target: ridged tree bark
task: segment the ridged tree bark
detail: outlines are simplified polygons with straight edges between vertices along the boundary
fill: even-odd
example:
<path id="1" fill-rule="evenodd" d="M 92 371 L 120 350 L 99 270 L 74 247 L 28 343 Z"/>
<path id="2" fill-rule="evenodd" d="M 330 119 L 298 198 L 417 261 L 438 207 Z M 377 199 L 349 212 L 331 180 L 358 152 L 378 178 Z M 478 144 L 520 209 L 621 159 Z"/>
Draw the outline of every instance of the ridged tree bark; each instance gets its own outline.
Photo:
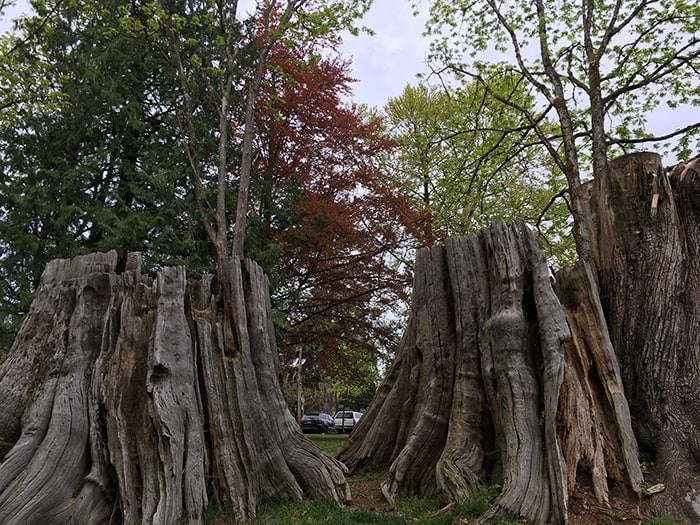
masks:
<path id="1" fill-rule="evenodd" d="M 537 523 L 566 523 L 569 493 L 592 478 L 599 501 L 607 501 L 612 480 L 615 490 L 639 492 L 641 474 L 621 383 L 600 305 L 587 288 L 594 282 L 589 268 L 582 264 L 573 270 L 566 289 L 567 309 L 563 307 L 553 289 L 545 257 L 528 228 L 496 224 L 481 233 L 447 240 L 444 245 L 417 252 L 411 313 L 397 356 L 375 399 L 338 456 L 352 471 L 363 466 L 389 466 L 389 473 L 381 489 L 391 503 L 399 493 L 427 496 L 437 494 L 450 501 L 466 500 L 478 483 L 499 483 L 502 488 L 486 518 L 509 514 Z"/>
<path id="2" fill-rule="evenodd" d="M 625 390 L 634 422 L 635 431 L 645 458 L 653 463 L 652 480 L 665 483 L 665 490 L 648 499 L 649 513 L 660 513 L 684 519 L 687 523 L 700 524 L 700 330 L 700 208 L 700 166 L 698 160 L 676 166 L 669 174 L 663 169 L 660 156 L 652 153 L 640 153 L 622 157 L 611 162 L 605 176 L 588 183 L 586 204 L 593 239 L 592 248 L 593 259 L 598 271 L 602 305 L 609 325 L 610 337 L 619 358 Z"/>
<path id="3" fill-rule="evenodd" d="M 211 497 L 229 506 L 237 522 L 253 519 L 262 500 L 318 496 L 345 503 L 350 498 L 343 465 L 323 453 L 304 437 L 282 398 L 266 276 L 253 262 L 231 263 L 224 281 L 238 283 L 239 311 L 228 311 L 230 286 L 217 287 L 210 276 L 188 285 L 183 268 L 165 268 L 153 279 L 141 275 L 139 257 L 131 255 L 124 274 L 115 274 L 115 252 L 54 261 L 46 267 L 33 305 L 0 372 L 0 521 L 3 525 L 126 522 L 170 525 L 177 522 L 201 523 L 206 505 Z"/>

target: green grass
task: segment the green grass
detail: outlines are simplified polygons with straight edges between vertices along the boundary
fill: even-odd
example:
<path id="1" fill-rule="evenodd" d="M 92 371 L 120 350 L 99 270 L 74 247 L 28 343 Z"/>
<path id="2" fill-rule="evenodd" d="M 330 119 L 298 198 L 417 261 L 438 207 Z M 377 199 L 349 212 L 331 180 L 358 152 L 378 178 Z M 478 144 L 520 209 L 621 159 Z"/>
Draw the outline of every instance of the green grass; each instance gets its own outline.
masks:
<path id="1" fill-rule="evenodd" d="M 471 517 L 478 517 L 485 513 L 489 508 L 491 502 L 498 494 L 500 490 L 500 486 L 496 485 L 486 486 L 488 485 L 481 485 L 475 489 L 471 497 L 467 500 L 457 504 L 455 510 L 460 516 Z"/>
<path id="2" fill-rule="evenodd" d="M 460 522 L 460 518 L 472 519 L 481 515 L 489 508 L 489 504 L 499 491 L 499 487 L 488 487 L 484 486 L 477 489 L 469 500 L 443 510 L 439 500 L 431 499 L 406 498 L 397 500 L 396 509 L 390 512 L 379 513 L 356 509 L 339 507 L 331 501 L 323 500 L 305 500 L 300 502 L 273 504 L 267 505 L 260 509 L 258 521 L 253 522 L 257 525 L 313 525 L 322 524 L 345 525 L 371 524 L 390 525 L 404 525 L 411 523 L 425 525 L 450 525 Z M 336 456 L 348 438 L 348 434 L 306 434 L 310 439 L 331 456 Z M 215 525 L 231 523 L 227 518 L 227 511 L 211 508 L 205 519 L 205 523 Z M 493 525 L 513 525 L 519 522 L 499 521 Z M 653 525 L 667 525 L 661 523 Z"/>
<path id="3" fill-rule="evenodd" d="M 306 434 L 310 439 L 325 452 L 331 456 L 335 457 L 338 453 L 349 436 L 346 434 Z"/>
<path id="4" fill-rule="evenodd" d="M 398 507 L 396 511 L 388 513 L 377 513 L 338 507 L 332 502 L 324 500 L 307 501 L 291 504 L 272 506 L 261 510 L 261 516 L 255 523 L 259 525 L 286 525 L 291 524 L 306 525 L 323 524 L 346 525 L 369 524 L 396 525 L 404 525 L 408 523 L 420 523 L 424 525 L 449 525 L 454 522 L 455 516 L 452 512 L 440 513 L 438 503 L 433 500 L 425 500 L 412 499 L 398 502 Z"/>
<path id="5" fill-rule="evenodd" d="M 259 525 L 287 525 L 291 524 L 306 525 L 324 524 L 345 525 L 355 525 L 360 523 L 375 524 L 405 524 L 406 521 L 395 519 L 388 521 L 384 515 L 361 511 L 354 511 L 338 507 L 334 502 L 323 500 L 308 500 L 303 502 L 272 506 L 262 509 L 260 517 L 255 523 Z"/>
<path id="6" fill-rule="evenodd" d="M 342 525 L 372 524 L 391 525 L 404 525 L 411 523 L 426 525 L 451 525 L 459 522 L 460 518 L 472 518 L 477 517 L 487 510 L 489 501 L 498 492 L 490 487 L 483 487 L 476 492 L 474 496 L 464 503 L 443 509 L 438 499 L 429 499 L 407 498 L 398 500 L 394 512 L 378 513 L 339 507 L 329 500 L 309 500 L 293 503 L 270 505 L 261 509 L 256 525 L 286 525 L 290 524 L 305 525 L 325 524 Z M 494 525 L 510 525 L 519 522 L 499 521 Z"/>

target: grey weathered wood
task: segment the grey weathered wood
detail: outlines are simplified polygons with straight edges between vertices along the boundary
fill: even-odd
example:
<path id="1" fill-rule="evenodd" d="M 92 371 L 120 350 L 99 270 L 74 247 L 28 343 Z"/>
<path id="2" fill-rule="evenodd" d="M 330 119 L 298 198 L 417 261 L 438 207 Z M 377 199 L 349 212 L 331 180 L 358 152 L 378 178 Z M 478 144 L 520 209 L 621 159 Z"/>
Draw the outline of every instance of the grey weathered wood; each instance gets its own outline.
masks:
<path id="1" fill-rule="evenodd" d="M 111 252 L 65 260 L 54 260 L 46 267 L 34 302 L 5 362 L 0 370 L 0 439 L 2 443 L 0 470 L 0 523 L 9 524 L 42 523 L 67 523 L 89 508 L 93 520 L 80 520 L 87 522 L 103 522 L 109 514 L 109 500 L 104 490 L 107 480 L 96 471 L 89 471 L 92 432 L 89 408 L 91 367 L 99 352 L 105 312 L 111 296 L 116 253 Z"/>
<path id="2" fill-rule="evenodd" d="M 488 295 L 488 282 L 480 277 L 487 273 L 486 254 L 478 236 L 474 235 L 460 240 L 449 239 L 445 242 L 449 248 L 446 253 L 450 260 L 448 267 L 450 271 L 450 281 L 455 289 L 454 298 L 456 343 L 459 350 L 455 363 L 454 395 L 445 447 L 435 469 L 439 488 L 452 501 L 466 500 L 471 494 L 473 487 L 486 477 L 487 469 L 485 456 L 486 452 L 482 445 L 485 441 L 484 430 L 487 421 L 490 426 L 482 373 L 478 331 L 470 328 L 478 325 L 480 317 L 486 308 L 484 300 Z"/>
<path id="3" fill-rule="evenodd" d="M 0 374 L 0 522 L 4 525 L 83 523 L 105 523 L 114 517 L 127 523 L 201 523 L 210 494 L 228 506 L 238 522 L 252 519 L 261 502 L 281 498 L 324 497 L 340 503 L 350 500 L 344 467 L 305 438 L 284 402 L 279 381 L 279 365 L 272 323 L 267 278 L 255 263 L 228 261 L 220 277 L 221 288 L 217 290 L 210 275 L 188 285 L 183 268 L 164 268 L 153 280 L 141 274 L 138 254 L 129 256 L 124 274 L 115 275 L 115 252 L 52 262 L 46 268 L 35 300 Z"/>
<path id="4" fill-rule="evenodd" d="M 300 499 L 305 495 L 329 498 L 341 504 L 350 500 L 349 489 L 345 479 L 345 466 L 324 454 L 302 434 L 298 424 L 289 411 L 282 395 L 278 357 L 272 322 L 267 278 L 258 266 L 247 260 L 243 266 L 231 259 L 227 264 L 222 286 L 223 293 L 240 296 L 242 302 L 235 306 L 229 305 L 219 312 L 209 299 L 212 295 L 206 289 L 212 281 L 202 282 L 194 296 L 193 308 L 203 366 L 204 390 L 208 405 L 214 470 L 213 481 L 217 494 L 242 520 L 255 518 L 257 502 L 285 498 Z M 235 331 L 224 321 L 235 312 L 226 308 L 242 308 L 245 304 L 245 317 L 238 318 Z"/>
<path id="5" fill-rule="evenodd" d="M 496 432 L 496 446 L 503 464 L 503 488 L 492 509 L 493 514 L 503 511 L 523 517 L 536 523 L 564 523 L 567 515 L 567 495 L 555 426 L 559 391 L 563 376 L 564 342 L 570 338 L 563 311 L 552 289 L 545 260 L 541 250 L 536 250 L 534 236 L 526 229 L 507 228 L 497 224 L 484 232 L 489 275 L 481 277 L 489 282 L 488 306 L 477 328 L 482 331 L 482 370 L 488 400 Z"/>
<path id="6" fill-rule="evenodd" d="M 566 317 L 572 333 L 572 340 L 567 346 L 564 384 L 561 394 L 560 411 L 568 416 L 562 420 L 562 439 L 561 446 L 565 461 L 568 486 L 574 486 L 581 462 L 590 465 L 592 487 L 600 504 L 609 504 L 610 481 L 623 489 L 628 488 L 637 493 L 641 490 L 642 475 L 639 463 L 637 443 L 632 431 L 630 414 L 627 400 L 621 387 L 622 383 L 619 365 L 611 342 L 599 297 L 597 284 L 589 265 L 580 260 L 575 266 L 561 270 L 556 275 L 557 293 L 565 307 Z"/>
<path id="7" fill-rule="evenodd" d="M 126 522 L 173 523 L 184 517 L 190 523 L 200 523 L 207 502 L 205 469 L 206 451 L 200 394 L 194 352 L 194 346 L 186 309 L 186 281 L 184 268 L 166 268 L 159 273 L 155 281 L 145 280 L 136 272 L 127 272 L 127 278 L 121 280 L 113 296 L 99 361 L 96 366 L 95 376 L 100 378 L 96 402 L 102 408 L 109 457 L 116 475 L 123 516 Z"/>
<path id="8" fill-rule="evenodd" d="M 563 453 L 571 439 L 564 431 L 571 417 L 587 416 L 595 425 L 589 431 L 629 439 L 631 435 L 629 415 L 616 404 L 624 403 L 619 376 L 608 370 L 612 401 L 603 406 L 606 412 L 582 403 L 579 412 L 570 415 L 560 403 L 566 377 L 580 372 L 567 369 L 566 352 L 587 352 L 572 339 L 565 310 L 552 287 L 552 279 L 543 254 L 529 229 L 496 224 L 481 233 L 447 240 L 444 245 L 418 251 L 410 320 L 393 364 L 375 399 L 338 456 L 352 471 L 363 466 L 389 466 L 389 472 L 381 490 L 390 502 L 401 492 L 423 495 L 439 494 L 451 501 L 468 499 L 477 483 L 501 483 L 502 489 L 485 519 L 504 514 L 519 516 L 535 523 L 566 523 L 568 493 L 575 490 L 589 465 Z M 618 475 L 615 480 L 633 492 L 639 489 L 639 466 L 633 454 L 620 468 L 618 458 L 605 456 L 599 464 Z M 601 315 L 590 320 L 594 330 L 605 331 Z M 602 488 L 601 497 L 607 498 L 607 487 Z M 619 418 L 607 417 L 617 409 Z M 585 385 L 589 379 L 581 376 L 578 380 Z"/>

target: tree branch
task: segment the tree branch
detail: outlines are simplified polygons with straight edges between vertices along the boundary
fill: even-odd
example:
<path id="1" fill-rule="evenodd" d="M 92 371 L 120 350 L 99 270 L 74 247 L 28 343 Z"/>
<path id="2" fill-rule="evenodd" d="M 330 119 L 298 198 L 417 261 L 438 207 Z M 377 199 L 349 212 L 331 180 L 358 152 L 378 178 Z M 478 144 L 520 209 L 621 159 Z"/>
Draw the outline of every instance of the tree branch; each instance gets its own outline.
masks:
<path id="1" fill-rule="evenodd" d="M 664 141 L 692 131 L 700 129 L 700 122 L 696 122 L 696 123 L 689 125 L 662 136 L 654 136 L 632 139 L 612 139 L 608 142 L 611 144 L 623 145 L 644 144 L 642 143 L 659 142 Z"/>

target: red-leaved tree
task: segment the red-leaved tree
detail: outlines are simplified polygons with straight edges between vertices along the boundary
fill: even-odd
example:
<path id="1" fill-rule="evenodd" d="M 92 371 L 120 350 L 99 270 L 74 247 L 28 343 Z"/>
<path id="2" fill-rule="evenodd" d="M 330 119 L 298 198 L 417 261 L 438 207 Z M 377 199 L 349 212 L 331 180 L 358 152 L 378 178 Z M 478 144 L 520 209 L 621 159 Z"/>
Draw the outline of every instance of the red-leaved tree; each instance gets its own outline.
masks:
<path id="1" fill-rule="evenodd" d="M 270 61 L 269 73 L 259 105 L 259 156 L 255 165 L 260 174 L 252 205 L 256 215 L 250 240 L 277 285 L 274 294 L 277 308 L 287 314 L 284 335 L 280 342 L 283 362 L 291 363 L 300 350 L 312 356 L 318 379 L 341 366 L 351 375 L 358 350 L 372 353 L 393 348 L 399 333 L 387 312 L 404 303 L 411 273 L 403 255 L 426 236 L 427 218 L 415 212 L 408 200 L 379 168 L 378 158 L 396 145 L 382 133 L 381 121 L 357 106 L 349 104 L 342 98 L 350 93 L 349 62 L 320 55 L 315 45 L 299 51 L 280 44 L 274 48 Z"/>

